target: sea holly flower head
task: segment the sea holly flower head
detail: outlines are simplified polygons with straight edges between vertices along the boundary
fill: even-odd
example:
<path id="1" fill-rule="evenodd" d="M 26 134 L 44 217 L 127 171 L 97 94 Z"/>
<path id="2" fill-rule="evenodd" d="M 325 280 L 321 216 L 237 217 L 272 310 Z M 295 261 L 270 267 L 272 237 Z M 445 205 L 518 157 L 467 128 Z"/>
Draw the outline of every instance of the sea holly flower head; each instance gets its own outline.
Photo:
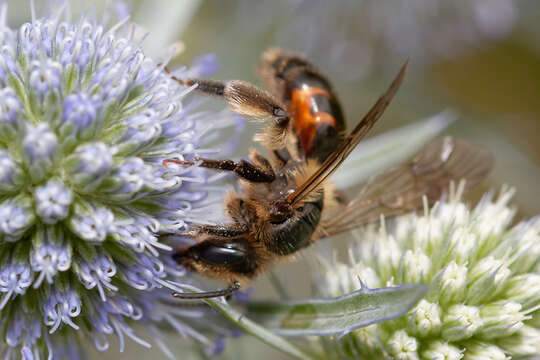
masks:
<path id="1" fill-rule="evenodd" d="M 387 224 L 383 221 L 378 229 L 374 226 L 359 234 L 357 243 L 349 249 L 350 265 L 340 263 L 329 265 L 317 284 L 320 293 L 326 296 L 336 296 L 362 287 L 360 280 L 370 287 L 394 286 L 409 282 L 423 283 L 429 286 L 428 294 L 407 314 L 400 318 L 353 331 L 335 340 L 341 349 L 340 358 L 435 359 L 503 359 L 529 357 L 540 353 L 538 341 L 540 337 L 540 219 L 536 218 L 511 226 L 515 209 L 508 205 L 513 192 L 505 188 L 495 200 L 492 193 L 486 194 L 474 209 L 460 200 L 461 187 L 450 195 L 450 199 L 439 203 L 421 215 L 414 214 L 402 216 Z"/>
<path id="2" fill-rule="evenodd" d="M 110 337 L 117 337 L 122 351 L 127 337 L 144 346 L 157 345 L 170 357 L 174 357 L 161 338 L 161 330 L 169 328 L 195 339 L 213 351 L 220 348 L 227 329 L 221 328 L 218 336 L 209 335 L 209 327 L 192 321 L 196 317 L 213 315 L 199 309 L 177 309 L 170 293 L 193 281 L 170 258 L 174 237 L 166 244 L 157 234 L 184 232 L 197 218 L 191 211 L 204 213 L 208 179 L 201 169 L 162 166 L 163 159 L 210 152 L 202 149 L 206 142 L 215 141 L 212 132 L 235 124 L 238 119 L 225 113 L 198 113 L 183 104 L 187 90 L 179 86 L 161 66 L 143 53 L 128 20 L 109 27 L 87 17 L 71 23 L 56 18 L 35 19 L 13 30 L 0 23 L 0 330 L 0 357 L 7 359 L 82 358 L 81 343 L 90 339 L 100 351 L 108 349 Z M 194 76 L 216 69 L 211 56 L 187 71 Z M 136 333 L 133 324 L 143 322 L 146 332 Z M 0 12 L 5 15 L 8 8 L 3 4 Z"/>

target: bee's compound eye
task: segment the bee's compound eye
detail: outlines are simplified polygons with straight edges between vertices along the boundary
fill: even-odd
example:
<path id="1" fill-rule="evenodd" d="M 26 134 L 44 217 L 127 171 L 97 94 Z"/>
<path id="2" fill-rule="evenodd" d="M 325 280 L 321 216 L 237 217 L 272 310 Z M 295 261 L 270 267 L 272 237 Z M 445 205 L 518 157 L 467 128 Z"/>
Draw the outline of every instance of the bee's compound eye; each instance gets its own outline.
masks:
<path id="1" fill-rule="evenodd" d="M 278 107 L 275 107 L 273 110 L 273 115 L 281 118 L 286 117 L 286 112 L 282 109 Z"/>
<path id="2" fill-rule="evenodd" d="M 246 257 L 246 251 L 243 245 L 237 243 L 209 244 L 201 243 L 198 250 L 199 259 L 207 263 L 217 265 L 226 265 L 235 264 L 244 261 Z"/>

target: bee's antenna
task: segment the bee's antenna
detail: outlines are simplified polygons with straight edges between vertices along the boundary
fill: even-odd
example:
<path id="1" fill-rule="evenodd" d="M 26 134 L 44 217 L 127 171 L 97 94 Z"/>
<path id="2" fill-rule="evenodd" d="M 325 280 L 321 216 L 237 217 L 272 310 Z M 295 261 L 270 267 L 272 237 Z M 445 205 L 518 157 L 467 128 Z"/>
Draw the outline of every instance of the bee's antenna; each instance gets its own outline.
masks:
<path id="1" fill-rule="evenodd" d="M 174 292 L 172 295 L 176 298 L 192 300 L 213 298 L 217 297 L 228 296 L 240 289 L 240 284 L 238 281 L 234 281 L 233 285 L 228 287 L 224 289 L 213 291 L 204 292 L 190 293 L 184 293 Z"/>

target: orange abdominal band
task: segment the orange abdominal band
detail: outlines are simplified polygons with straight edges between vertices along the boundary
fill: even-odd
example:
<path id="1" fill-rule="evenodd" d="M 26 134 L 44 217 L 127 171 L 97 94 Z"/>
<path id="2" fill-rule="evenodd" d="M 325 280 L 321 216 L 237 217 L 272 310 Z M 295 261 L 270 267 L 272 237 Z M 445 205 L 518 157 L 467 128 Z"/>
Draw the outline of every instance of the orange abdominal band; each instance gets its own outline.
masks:
<path id="1" fill-rule="evenodd" d="M 292 93 L 291 103 L 289 110 L 294 120 L 294 130 L 299 139 L 305 154 L 309 154 L 312 150 L 318 126 L 322 124 L 327 124 L 336 128 L 336 120 L 332 115 L 326 112 L 319 112 L 315 96 L 321 95 L 329 99 L 330 95 L 326 90 L 315 87 L 308 87 L 306 86 L 301 89 L 294 90 Z"/>

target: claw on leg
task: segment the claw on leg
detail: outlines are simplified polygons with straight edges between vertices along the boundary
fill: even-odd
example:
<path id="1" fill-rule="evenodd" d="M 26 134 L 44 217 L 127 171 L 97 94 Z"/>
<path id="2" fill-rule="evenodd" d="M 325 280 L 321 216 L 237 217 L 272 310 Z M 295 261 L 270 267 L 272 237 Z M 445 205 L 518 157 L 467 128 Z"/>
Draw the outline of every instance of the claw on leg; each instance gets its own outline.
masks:
<path id="1" fill-rule="evenodd" d="M 168 163 L 172 163 L 180 165 L 184 165 L 191 166 L 195 165 L 196 161 L 200 161 L 199 160 L 198 158 L 195 158 L 195 161 L 186 161 L 174 159 L 166 159 L 162 161 L 163 166 L 167 166 Z"/>
<path id="2" fill-rule="evenodd" d="M 233 285 L 228 287 L 224 289 L 213 291 L 193 293 L 184 293 L 174 292 L 172 295 L 176 298 L 192 300 L 201 299 L 205 299 L 219 297 L 232 295 L 236 291 L 240 289 L 240 284 L 238 281 L 234 281 Z"/>

